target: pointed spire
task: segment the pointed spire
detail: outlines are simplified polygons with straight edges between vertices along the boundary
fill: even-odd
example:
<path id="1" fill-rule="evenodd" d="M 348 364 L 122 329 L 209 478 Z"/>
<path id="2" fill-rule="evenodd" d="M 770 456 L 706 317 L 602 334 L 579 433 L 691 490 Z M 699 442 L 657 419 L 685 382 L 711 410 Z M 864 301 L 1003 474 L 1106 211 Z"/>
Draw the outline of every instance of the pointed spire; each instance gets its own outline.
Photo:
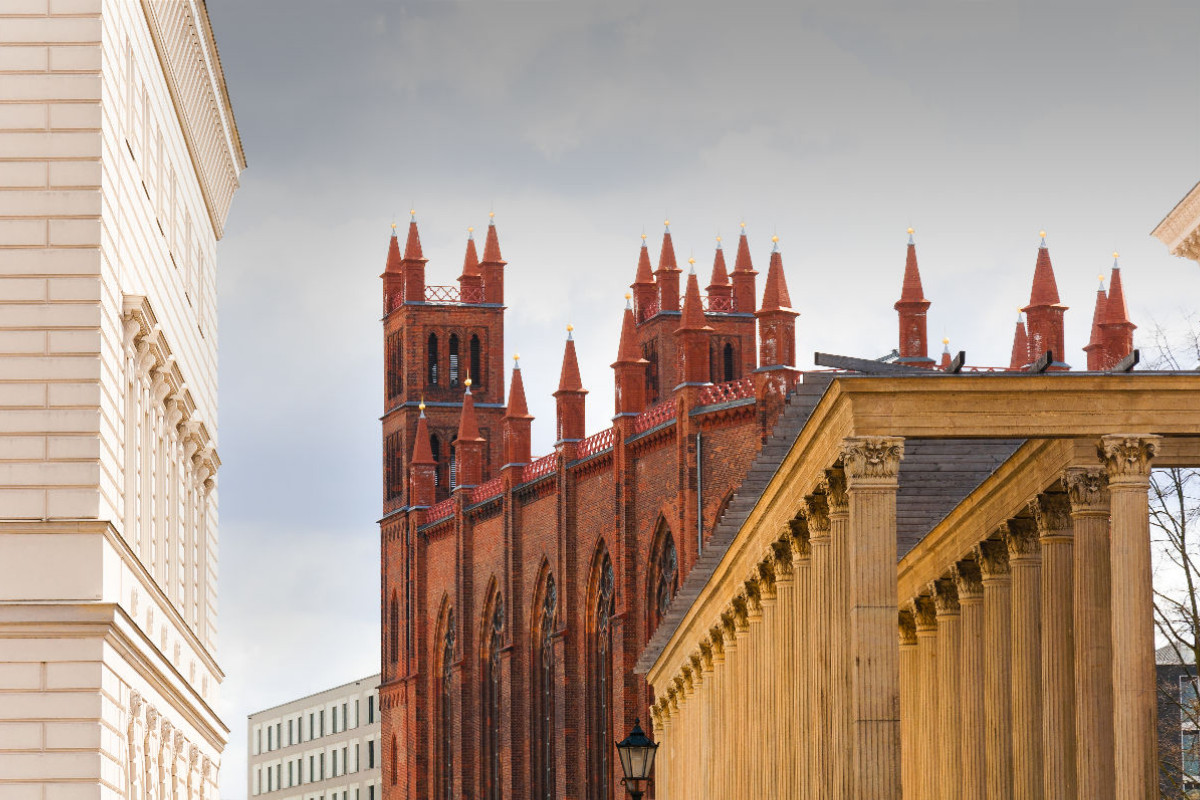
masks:
<path id="1" fill-rule="evenodd" d="M 1014 336 L 1013 346 L 1010 358 L 1010 370 L 1021 370 L 1030 362 L 1028 338 L 1025 322 L 1019 309 Z"/>
<path id="2" fill-rule="evenodd" d="M 1029 306 L 1051 306 L 1058 305 L 1060 301 L 1055 278 L 1047 246 L 1045 240 L 1045 231 L 1040 231 L 1041 241 L 1038 252 L 1030 299 Z"/>
<path id="3" fill-rule="evenodd" d="M 1108 300 L 1105 311 L 1104 324 L 1122 324 L 1130 322 L 1123 290 L 1123 286 L 1118 258 L 1118 253 L 1113 253 L 1114 261 L 1109 285 Z"/>
<path id="4" fill-rule="evenodd" d="M 740 226 L 741 230 L 735 262 L 735 272 L 748 272 L 754 269 L 751 259 L 745 227 L 744 221 Z"/>
<path id="5" fill-rule="evenodd" d="M 425 261 L 423 256 L 415 214 L 415 209 L 410 212 L 410 221 L 404 253 L 404 261 Z"/>
<path id="6" fill-rule="evenodd" d="M 642 360 L 640 348 L 637 341 L 636 324 L 629 294 L 626 294 L 626 304 L 624 312 L 617 363 L 634 363 Z"/>
<path id="7" fill-rule="evenodd" d="M 392 222 L 392 233 L 390 239 L 385 269 L 385 273 L 398 273 L 402 270 L 401 257 L 396 230 L 396 224 Z"/>
<path id="8" fill-rule="evenodd" d="M 495 223 L 494 216 L 494 212 L 489 212 L 489 224 L 483 254 L 482 262 L 492 264 L 501 264 L 505 263 L 501 255 Z"/>
<path id="9" fill-rule="evenodd" d="M 915 244 L 913 238 L 914 228 L 908 227 L 909 238 L 907 248 L 905 269 L 900 303 L 915 302 L 925 302 L 918 265 Z"/>
<path id="10" fill-rule="evenodd" d="M 1091 363 L 1095 360 L 1091 356 L 1091 351 L 1097 348 L 1102 348 L 1104 343 L 1104 335 L 1101 327 L 1107 319 L 1106 312 L 1108 304 L 1108 297 L 1105 290 L 1103 275 L 1099 275 L 1100 284 L 1097 292 L 1089 342 L 1084 350 L 1089 353 L 1089 370 L 1099 369 L 1100 365 Z"/>
<path id="11" fill-rule="evenodd" d="M 709 286 L 707 287 L 709 294 L 713 294 L 715 290 L 719 291 L 730 287 L 730 280 L 727 272 L 725 259 L 721 242 L 721 237 L 717 237 L 713 266 Z"/>
<path id="12" fill-rule="evenodd" d="M 505 418 L 514 419 L 532 418 L 529 414 L 519 361 L 519 354 L 513 354 L 514 363 L 508 402 Z"/>
<path id="13" fill-rule="evenodd" d="M 476 247 L 473 236 L 473 228 L 467 228 L 469 233 L 464 260 L 462 276 L 474 276 L 480 274 L 479 263 Z"/>
<path id="14" fill-rule="evenodd" d="M 706 323 L 698 286 L 698 281 L 694 269 L 687 277 L 685 296 L 683 304 L 682 315 L 679 330 L 712 330 Z"/>
<path id="15" fill-rule="evenodd" d="M 558 392 L 573 392 L 582 391 L 583 389 L 573 336 L 573 325 L 567 325 L 568 336 L 565 346 L 559 387 Z"/>
<path id="16" fill-rule="evenodd" d="M 463 398 L 459 430 L 456 441 L 482 441 L 477 422 L 473 397 L 470 390 L 471 379 L 467 378 L 464 382 L 466 388 Z"/>
<path id="17" fill-rule="evenodd" d="M 949 346 L 949 337 L 944 337 L 943 342 L 944 348 L 941 357 L 940 368 L 944 371 L 949 370 L 952 361 Z"/>
<path id="18" fill-rule="evenodd" d="M 773 248 L 771 254 L 761 310 L 768 311 L 791 308 L 790 297 L 783 269 L 781 256 L 778 246 L 778 236 L 772 236 Z"/>
<path id="19" fill-rule="evenodd" d="M 682 271 L 677 267 L 675 252 L 673 246 L 671 234 L 669 227 L 670 222 L 667 219 L 664 223 L 664 232 L 657 270 L 658 272 L 673 271 Z"/>
<path id="20" fill-rule="evenodd" d="M 436 465 L 435 459 L 433 458 L 427 421 L 424 411 L 425 407 L 423 399 L 419 406 L 420 412 L 417 423 L 413 453 L 411 463 L 415 465 Z"/>
<path id="21" fill-rule="evenodd" d="M 640 250 L 637 270 L 634 285 L 645 285 L 654 283 L 654 278 L 646 240 L 646 236 L 643 232 L 642 237 L 642 244 Z"/>

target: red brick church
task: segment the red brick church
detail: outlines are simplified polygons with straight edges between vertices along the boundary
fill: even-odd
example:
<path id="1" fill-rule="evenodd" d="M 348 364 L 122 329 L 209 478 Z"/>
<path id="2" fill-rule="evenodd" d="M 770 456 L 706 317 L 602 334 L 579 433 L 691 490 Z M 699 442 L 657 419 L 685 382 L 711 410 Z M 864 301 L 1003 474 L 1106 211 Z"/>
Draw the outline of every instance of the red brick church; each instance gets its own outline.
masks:
<path id="1" fill-rule="evenodd" d="M 696 273 L 679 268 L 668 227 L 654 268 L 644 239 L 613 365 L 616 398 L 612 427 L 589 435 L 584 428 L 586 394 L 570 334 L 565 343 L 557 406 L 555 451 L 537 458 L 531 453 L 531 422 L 518 362 L 505 393 L 504 262 L 494 222 L 489 225 L 481 259 L 471 239 L 456 286 L 429 285 L 415 219 L 402 249 L 393 231 L 383 277 L 385 346 L 384 503 L 382 522 L 382 735 L 385 799 L 516 798 L 610 800 L 620 793 L 613 746 L 646 711 L 652 698 L 634 663 L 693 565 L 722 553 L 825 389 L 830 372 L 796 370 L 795 323 L 778 244 L 771 250 L 761 303 L 746 233 L 742 231 L 730 271 L 719 240 L 709 281 L 702 295 Z M 1016 327 L 1010 370 L 1064 369 L 1063 313 L 1045 240 L 1038 250 L 1031 299 Z M 882 360 L 841 359 L 833 366 L 864 371 L 962 370 L 963 362 L 944 353 L 940 364 L 928 356 L 925 299 L 910 235 L 898 311 L 899 347 Z M 1087 369 L 1104 370 L 1129 361 L 1134 326 L 1128 321 L 1119 270 L 1114 266 L 1109 291 L 1098 292 Z"/>

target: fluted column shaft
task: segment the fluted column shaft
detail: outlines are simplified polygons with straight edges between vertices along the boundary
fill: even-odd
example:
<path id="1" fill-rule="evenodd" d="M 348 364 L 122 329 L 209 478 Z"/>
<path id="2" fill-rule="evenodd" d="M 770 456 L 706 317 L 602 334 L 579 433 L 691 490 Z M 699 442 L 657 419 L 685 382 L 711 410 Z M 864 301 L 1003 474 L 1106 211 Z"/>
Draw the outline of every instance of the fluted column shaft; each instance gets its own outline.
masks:
<path id="1" fill-rule="evenodd" d="M 792 627 L 796 643 L 795 662 L 790 672 L 794 675 L 793 684 L 796 690 L 794 712 L 795 744 L 799 749 L 795 774 L 795 798 L 810 798 L 808 781 L 812 762 L 809 708 L 812 684 L 812 665 L 814 658 L 811 652 L 809 636 L 811 612 L 811 588 L 810 567 L 811 553 L 807 525 L 802 519 L 791 524 L 792 532 L 791 538 L 794 580 Z"/>
<path id="2" fill-rule="evenodd" d="M 932 597 L 918 597 L 912 601 L 913 615 L 916 623 L 918 675 L 917 686 L 916 772 L 918 776 L 916 798 L 920 800 L 935 800 L 937 793 L 938 765 L 937 752 L 938 688 L 937 684 L 938 636 L 937 618 Z"/>
<path id="3" fill-rule="evenodd" d="M 766 788 L 765 777 L 765 728 L 762 722 L 762 693 L 761 680 L 763 671 L 761 662 L 764 636 L 761 599 L 756 594 L 751 596 L 749 606 L 749 628 L 745 642 L 747 686 L 749 695 L 745 709 L 748 719 L 755 721 L 742 729 L 750 743 L 749 759 L 745 762 L 750 773 L 750 797 L 764 797 Z"/>
<path id="4" fill-rule="evenodd" d="M 896 498 L 900 461 L 903 456 L 903 440 L 897 437 L 850 437 L 843 441 L 842 451 L 849 498 L 850 520 L 849 539 L 851 622 L 852 692 L 854 716 L 854 792 L 849 797 L 865 800 L 900 800 L 899 648 L 894 629 L 898 591 L 896 525 Z"/>
<path id="5" fill-rule="evenodd" d="M 986 759 L 986 784 L 988 800 L 1010 800 L 1013 796 L 1012 769 L 1012 727 L 1011 716 L 1012 694 L 1011 661 L 1012 640 L 1011 580 L 1007 548 L 1003 543 L 989 540 L 979 544 L 976 554 L 981 567 L 984 599 L 984 684 Z"/>
<path id="6" fill-rule="evenodd" d="M 1114 800 L 1111 596 L 1109 525 L 1110 508 L 1107 473 L 1102 467 L 1068 469 L 1065 477 L 1073 522 L 1073 558 L 1074 566 L 1073 607 L 1075 662 L 1075 736 L 1078 794 L 1081 799 Z"/>
<path id="7" fill-rule="evenodd" d="M 829 568 L 830 630 L 830 737 L 837 745 L 831 749 L 832 798 L 853 797 L 853 723 L 851 642 L 849 634 L 851 628 L 850 613 L 849 509 L 845 474 L 841 468 L 827 470 L 822 484 L 829 510 L 830 528 Z"/>
<path id="8" fill-rule="evenodd" d="M 749 639 L 749 626 L 745 599 L 743 597 L 736 621 L 736 698 L 733 717 L 745 724 L 748 716 L 749 690 L 749 665 L 751 658 Z M 751 776 L 748 747 L 751 741 L 751 733 L 737 725 L 731 739 L 735 744 L 734 750 L 736 755 L 732 760 L 736 790 L 732 796 L 737 797 L 752 797 Z"/>
<path id="9" fill-rule="evenodd" d="M 1150 467 L 1161 437 L 1118 435 L 1102 437 L 1100 452 L 1108 469 L 1111 510 L 1111 566 L 1115 771 L 1115 794 L 1117 798 L 1158 798 L 1155 661 L 1154 656 L 1154 615 L 1148 501 Z"/>
<path id="10" fill-rule="evenodd" d="M 812 601 L 807 611 L 810 622 L 810 652 L 812 659 L 809 681 L 810 692 L 809 727 L 810 779 L 808 796 L 816 800 L 833 800 L 830 793 L 832 774 L 828 751 L 834 746 L 830 738 L 830 636 L 829 558 L 830 536 L 828 513 L 823 495 L 814 495 L 806 500 L 807 517 L 811 549 L 810 577 Z"/>
<path id="11" fill-rule="evenodd" d="M 938 717 L 935 740 L 929 743 L 937 748 L 938 762 L 937 792 L 933 795 L 942 800 L 961 800 L 962 762 L 958 744 L 962 737 L 962 724 L 960 700 L 960 607 L 956 588 L 953 580 L 938 580 L 933 587 L 937 618 L 937 681 L 936 692 Z"/>
<path id="12" fill-rule="evenodd" d="M 984 641 L 985 621 L 983 584 L 978 564 L 974 561 L 960 561 L 953 570 L 960 606 L 960 640 L 958 666 L 960 685 L 960 720 L 961 744 L 959 751 L 962 767 L 961 800 L 985 800 L 987 796 L 985 685 L 985 658 Z"/>
<path id="13" fill-rule="evenodd" d="M 762 731 L 762 760 L 761 767 L 763 796 L 779 797 L 777 747 L 781 738 L 777 723 L 780 716 L 778 707 L 776 651 L 778 647 L 778 640 L 776 636 L 777 610 L 777 595 L 773 575 L 765 563 L 759 567 L 763 576 L 760 581 L 762 620 L 759 630 L 759 668 L 757 713 Z"/>
<path id="14" fill-rule="evenodd" d="M 725 702 L 724 697 L 728 681 L 724 651 L 723 628 L 718 624 L 713 627 L 712 639 L 712 674 L 710 687 L 712 694 L 713 711 L 712 736 L 710 753 L 713 763 L 713 771 L 710 779 L 711 785 L 710 798 L 725 798 L 725 773 L 729 767 L 722 741 L 727 725 L 725 714 Z"/>
<path id="15" fill-rule="evenodd" d="M 1040 800 L 1043 795 L 1042 700 L 1041 669 L 1041 557 L 1036 526 L 1032 519 L 1021 518 L 1009 521 L 1007 538 L 1012 578 L 1012 658 L 1013 792 L 1015 800 Z"/>
<path id="16" fill-rule="evenodd" d="M 1072 523 L 1066 493 L 1053 492 L 1040 495 L 1033 505 L 1042 555 L 1041 580 L 1042 608 L 1041 638 L 1042 650 L 1044 797 L 1048 800 L 1075 800 L 1077 792 L 1075 746 L 1075 699 L 1073 613 L 1074 579 Z"/>
<path id="17" fill-rule="evenodd" d="M 919 744 L 916 733 L 919 714 L 919 675 L 918 642 L 914 618 L 911 609 L 904 609 L 899 612 L 899 649 L 901 684 L 900 698 L 901 724 L 901 763 L 902 795 L 906 798 L 917 798 L 919 791 L 919 774 L 916 767 Z"/>
<path id="18" fill-rule="evenodd" d="M 802 754 L 796 721 L 796 694 L 801 677 L 796 667 L 797 645 L 794 622 L 794 597 L 795 585 L 790 542 L 785 539 L 777 543 L 774 550 L 777 600 L 776 611 L 776 697 L 772 704 L 773 713 L 778 720 L 778 746 L 780 758 L 778 778 L 779 796 L 782 800 L 790 800 L 799 797 L 796 786 L 797 763 Z"/>

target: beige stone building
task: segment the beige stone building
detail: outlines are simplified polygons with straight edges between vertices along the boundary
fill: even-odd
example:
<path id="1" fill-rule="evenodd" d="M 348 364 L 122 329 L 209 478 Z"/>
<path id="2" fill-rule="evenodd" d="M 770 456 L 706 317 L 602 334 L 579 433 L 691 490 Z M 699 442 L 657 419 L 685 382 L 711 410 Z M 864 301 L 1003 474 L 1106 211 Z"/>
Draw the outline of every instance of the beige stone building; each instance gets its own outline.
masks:
<path id="1" fill-rule="evenodd" d="M 215 250 L 245 162 L 203 0 L 6 0 L 0 4 L 0 797 L 33 800 L 77 798 L 216 798 L 216 774 L 228 732 L 215 710 L 222 673 L 217 660 L 217 340 Z"/>
<path id="2" fill-rule="evenodd" d="M 1192 189 L 1155 228 L 1152 234 L 1162 242 L 1173 255 L 1200 262 L 1200 182 Z"/>
<path id="3" fill-rule="evenodd" d="M 379 673 L 252 714 L 248 718 L 248 750 L 247 797 L 268 800 L 380 800 L 383 753 L 380 740 Z"/>
<path id="4" fill-rule="evenodd" d="M 1151 466 L 1200 466 L 1200 373 L 904 373 L 903 368 L 865 363 L 859 372 L 804 376 L 831 382 L 817 403 L 797 409 L 806 421 L 759 497 L 734 500 L 736 525 L 715 535 L 708 554 L 689 575 L 641 661 L 655 695 L 656 798 L 1084 798 L 1105 800 L 1158 797 L 1155 662 L 1147 488 Z"/>

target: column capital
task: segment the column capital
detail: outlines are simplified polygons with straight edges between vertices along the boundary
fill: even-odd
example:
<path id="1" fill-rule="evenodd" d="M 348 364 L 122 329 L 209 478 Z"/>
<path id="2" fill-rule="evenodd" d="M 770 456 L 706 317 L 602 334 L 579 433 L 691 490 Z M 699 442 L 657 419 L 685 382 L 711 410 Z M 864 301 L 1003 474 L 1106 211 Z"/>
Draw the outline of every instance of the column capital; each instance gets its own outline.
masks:
<path id="1" fill-rule="evenodd" d="M 1053 491 L 1040 494 L 1030 504 L 1039 535 L 1044 539 L 1070 537 L 1073 532 L 1073 521 L 1071 517 L 1071 505 L 1066 492 Z"/>
<path id="2" fill-rule="evenodd" d="M 824 493 L 830 516 L 845 515 L 849 513 L 849 508 L 847 488 L 847 475 L 842 467 L 836 466 L 825 471 L 820 483 Z"/>
<path id="3" fill-rule="evenodd" d="M 692 676 L 693 682 L 696 688 L 700 687 L 704 680 L 704 672 L 707 671 L 711 672 L 711 658 L 705 652 L 702 645 L 690 657 L 692 668 Z"/>
<path id="4" fill-rule="evenodd" d="M 904 441 L 902 437 L 848 437 L 843 440 L 841 448 L 845 473 L 851 489 L 861 486 L 877 485 L 884 486 L 894 486 L 897 480 L 900 461 L 903 457 Z"/>
<path id="5" fill-rule="evenodd" d="M 1161 436 L 1137 434 L 1114 434 L 1102 436 L 1098 445 L 1098 453 L 1107 468 L 1110 484 L 1139 485 L 1148 486 L 1151 462 L 1157 451 Z"/>
<path id="6" fill-rule="evenodd" d="M 951 574 L 955 584 L 960 603 L 978 599 L 982 599 L 983 591 L 982 576 L 979 564 L 973 560 L 964 560 L 956 563 L 951 569 Z"/>
<path id="7" fill-rule="evenodd" d="M 749 628 L 749 600 L 747 594 L 740 593 L 732 599 L 733 614 L 733 618 L 735 625 L 735 632 L 738 634 L 743 634 L 747 632 Z"/>
<path id="8" fill-rule="evenodd" d="M 1091 467 L 1070 467 L 1065 471 L 1063 479 L 1073 515 L 1100 515 L 1107 516 L 1110 512 L 1110 496 L 1108 486 L 1108 471 L 1100 465 Z"/>
<path id="9" fill-rule="evenodd" d="M 943 617 L 956 616 L 960 613 L 960 601 L 955 581 L 951 578 L 943 578 L 931 582 L 930 587 L 936 610 L 936 614 L 939 619 Z"/>
<path id="10" fill-rule="evenodd" d="M 712 660 L 717 663 L 722 663 L 724 659 L 725 639 L 725 628 L 722 620 L 710 627 L 707 640 L 709 647 Z"/>
<path id="11" fill-rule="evenodd" d="M 794 577 L 794 572 L 792 548 L 790 542 L 790 533 L 785 533 L 782 537 L 771 543 L 771 554 L 776 584 L 791 584 Z"/>
<path id="12" fill-rule="evenodd" d="M 731 601 L 730 604 L 725 611 L 721 613 L 720 620 L 720 624 L 724 631 L 723 641 L 724 641 L 725 650 L 728 651 L 736 648 L 736 634 L 739 627 L 735 601 Z"/>
<path id="13" fill-rule="evenodd" d="M 756 582 L 758 587 L 760 604 L 773 604 L 777 596 L 777 590 L 773 555 L 769 555 L 758 563 L 756 570 Z"/>
<path id="14" fill-rule="evenodd" d="M 899 644 L 902 646 L 915 646 L 917 641 L 915 620 L 911 611 L 906 609 L 899 610 Z"/>
<path id="15" fill-rule="evenodd" d="M 802 507 L 810 537 L 821 538 L 828 538 L 830 531 L 829 508 L 825 494 L 812 494 L 806 496 L 803 501 Z"/>
<path id="16" fill-rule="evenodd" d="M 1008 549 L 1010 560 L 1014 561 L 1040 557 L 1040 545 L 1037 526 L 1033 518 L 1013 518 L 1003 525 L 1004 533 L 1003 537 Z"/>
<path id="17" fill-rule="evenodd" d="M 1004 541 L 990 540 L 981 541 L 974 549 L 977 562 L 979 566 L 983 582 L 1009 577 L 1010 573 L 1009 553 Z"/>
<path id="18" fill-rule="evenodd" d="M 807 561 L 811 555 L 811 549 L 807 519 L 802 516 L 798 516 L 789 521 L 789 541 L 793 566 L 797 566 L 803 561 Z"/>
<path id="19" fill-rule="evenodd" d="M 937 623 L 936 605 L 932 597 L 919 595 L 910 600 L 909 607 L 915 620 L 916 629 L 918 634 L 936 631 Z"/>

